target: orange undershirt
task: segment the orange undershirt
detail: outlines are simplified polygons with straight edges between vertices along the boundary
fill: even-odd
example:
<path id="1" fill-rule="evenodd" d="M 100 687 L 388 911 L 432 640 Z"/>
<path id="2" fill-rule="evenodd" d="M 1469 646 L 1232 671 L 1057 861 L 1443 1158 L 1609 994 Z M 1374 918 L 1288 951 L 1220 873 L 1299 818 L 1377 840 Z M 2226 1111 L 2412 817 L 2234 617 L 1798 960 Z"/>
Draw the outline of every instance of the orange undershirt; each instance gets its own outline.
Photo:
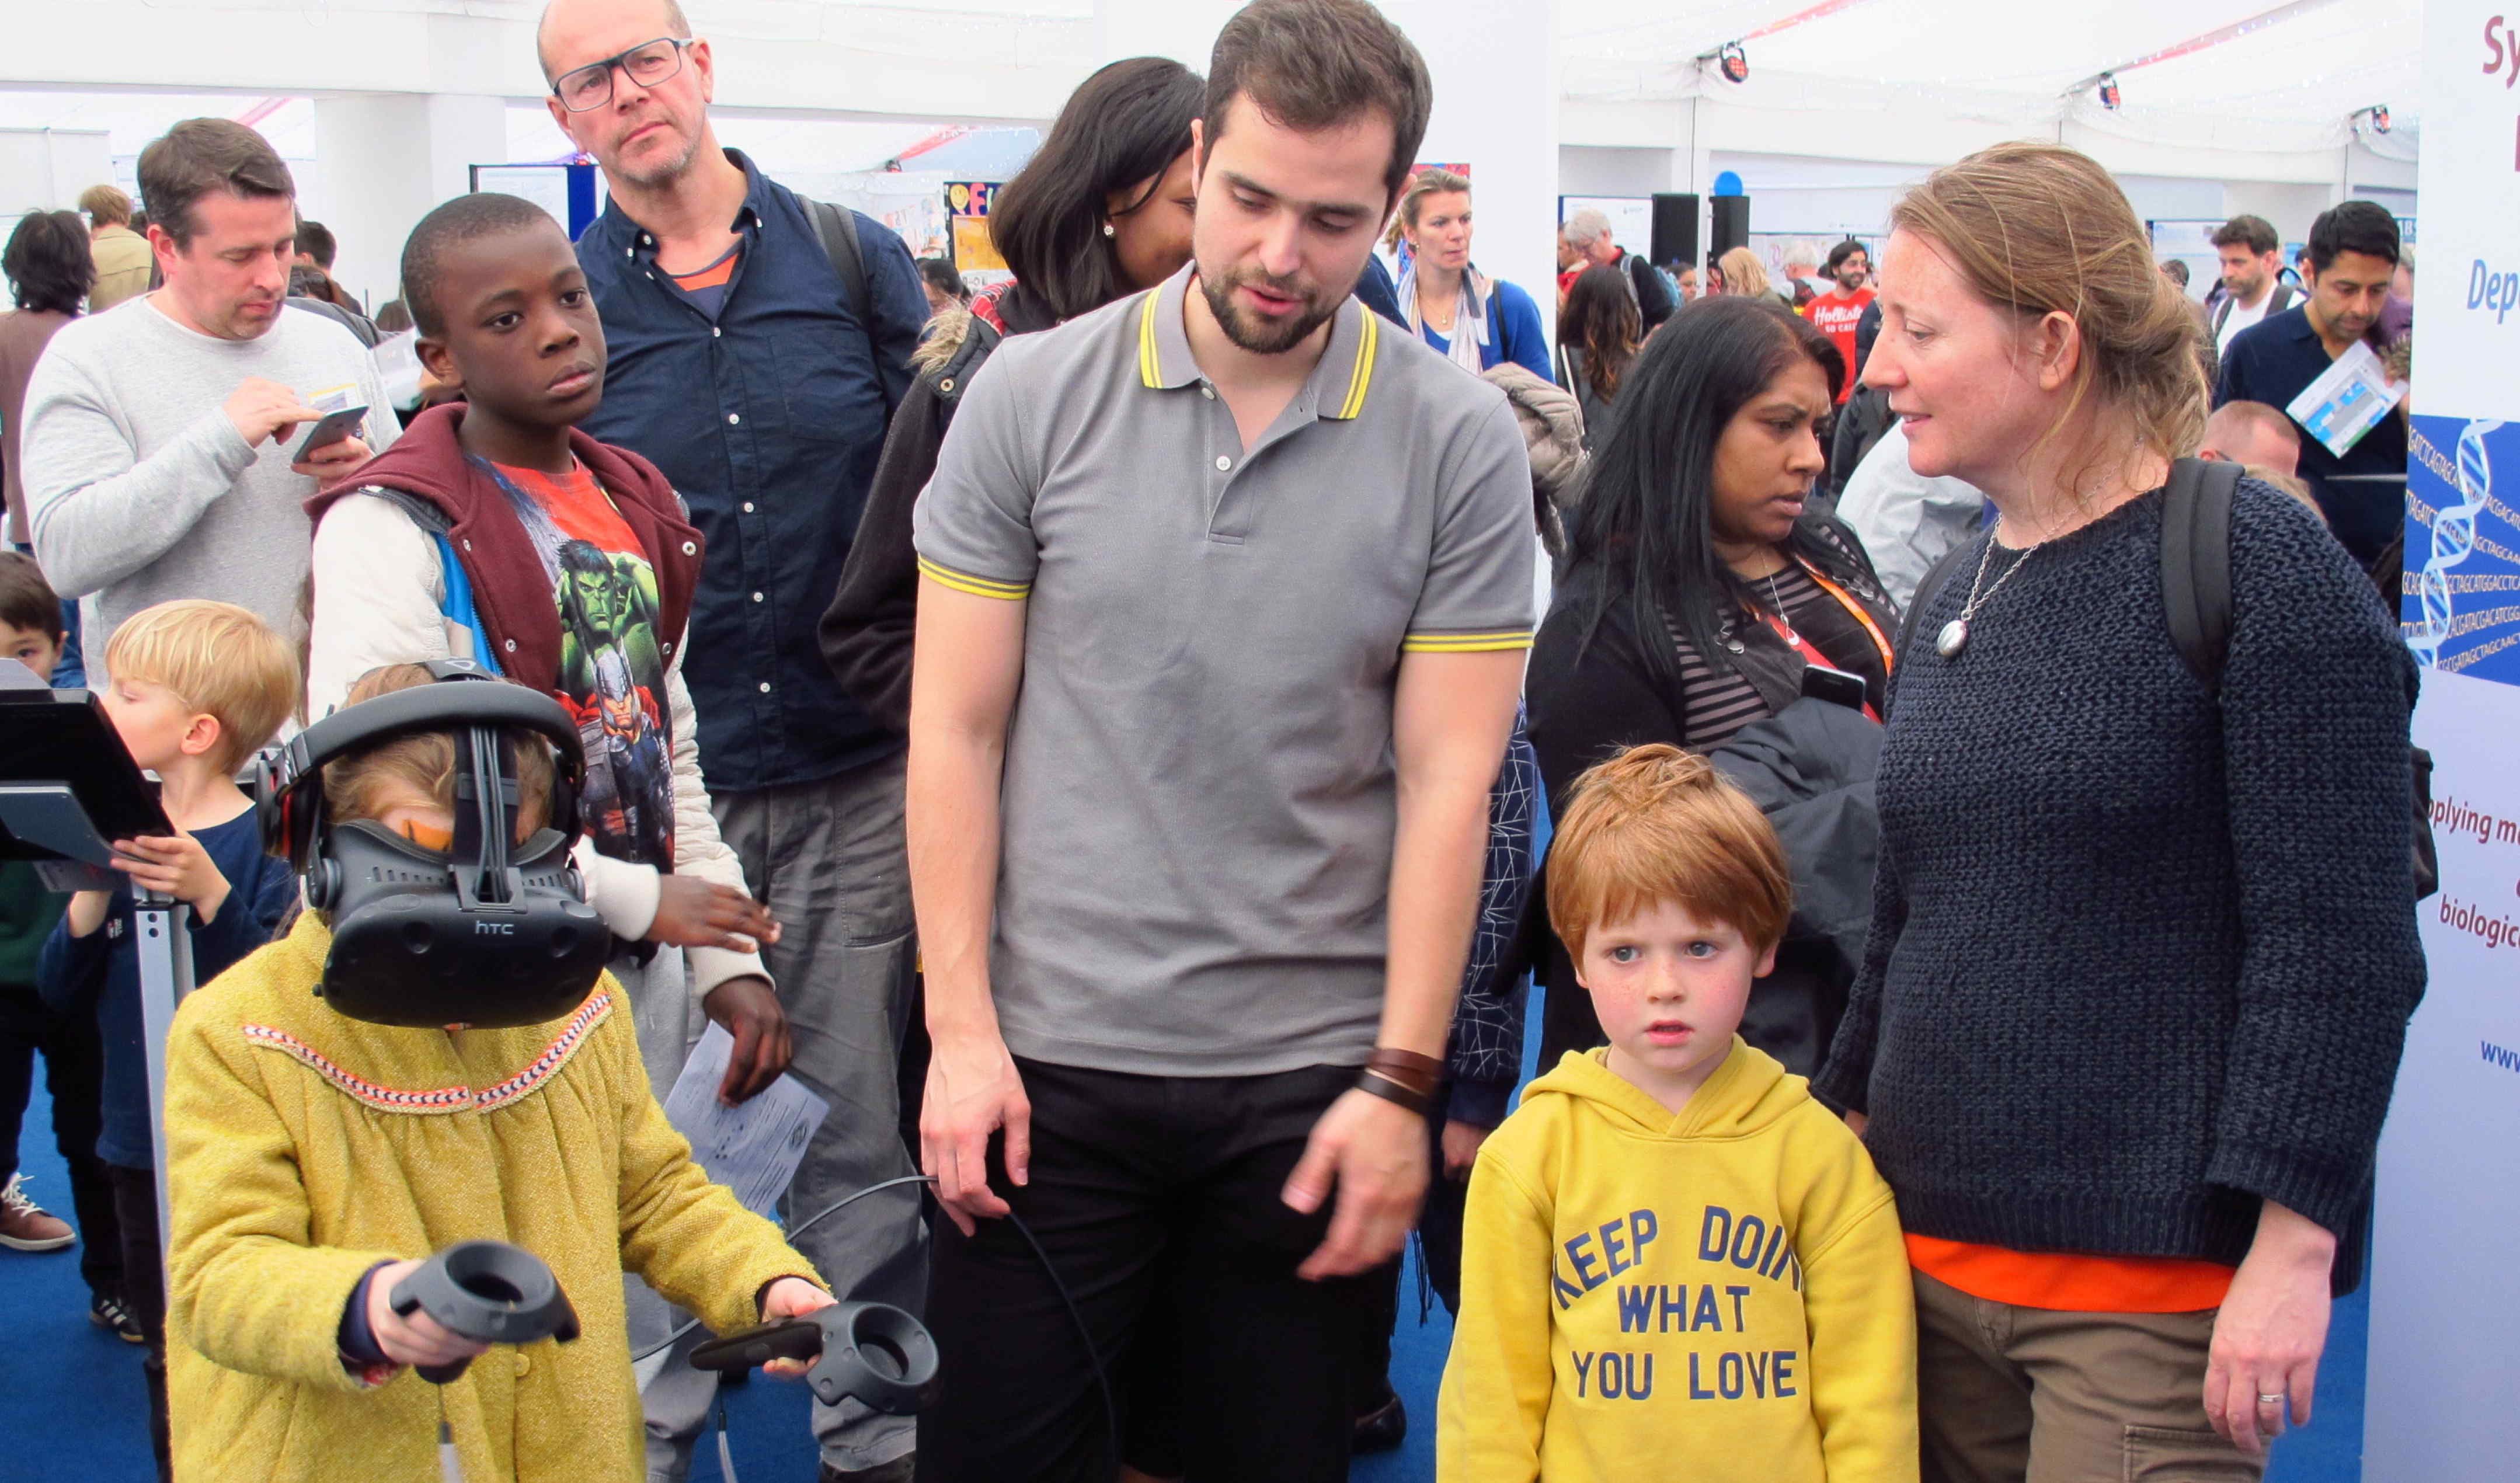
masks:
<path id="1" fill-rule="evenodd" d="M 688 292 L 716 287 L 730 283 L 738 255 L 732 248 L 726 255 L 704 268 L 690 274 L 673 275 L 677 286 Z"/>
<path id="2" fill-rule="evenodd" d="M 2018 1251 L 1998 1246 L 1959 1242 L 1910 1233 L 1905 1236 L 1912 1268 L 1980 1299 L 2052 1311 L 2162 1314 L 2194 1312 L 2218 1308 L 2226 1298 L 2235 1268 L 2200 1259 Z"/>

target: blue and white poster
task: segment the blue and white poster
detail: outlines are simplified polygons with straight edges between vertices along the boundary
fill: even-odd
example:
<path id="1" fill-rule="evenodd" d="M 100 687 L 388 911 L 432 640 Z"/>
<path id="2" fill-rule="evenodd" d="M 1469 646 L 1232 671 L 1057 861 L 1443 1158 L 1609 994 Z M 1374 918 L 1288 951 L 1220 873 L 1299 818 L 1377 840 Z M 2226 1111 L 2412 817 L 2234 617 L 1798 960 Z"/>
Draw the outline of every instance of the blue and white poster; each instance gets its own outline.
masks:
<path id="1" fill-rule="evenodd" d="M 2365 1483 L 2504 1483 L 2520 1473 L 2520 1285 L 2511 1276 L 2520 1224 L 2520 9 L 2491 0 L 2432 0 L 2425 13 L 2422 152 L 2418 180 L 2424 254 L 2416 293 L 2403 632 L 2424 670 L 2413 739 L 2435 756 L 2432 819 L 2441 861 L 2441 891 L 2418 906 L 2428 966 L 2427 996 L 2412 1019 L 2378 1163 L 2363 1468 Z"/>
<path id="2" fill-rule="evenodd" d="M 2427 668 L 2508 684 L 2520 684 L 2520 515 L 2509 501 L 2520 498 L 2520 419 L 2416 416 L 2411 424 L 2404 619 L 2408 642 Z M 2495 494 L 2495 468 L 2502 469 L 2504 497 Z"/>

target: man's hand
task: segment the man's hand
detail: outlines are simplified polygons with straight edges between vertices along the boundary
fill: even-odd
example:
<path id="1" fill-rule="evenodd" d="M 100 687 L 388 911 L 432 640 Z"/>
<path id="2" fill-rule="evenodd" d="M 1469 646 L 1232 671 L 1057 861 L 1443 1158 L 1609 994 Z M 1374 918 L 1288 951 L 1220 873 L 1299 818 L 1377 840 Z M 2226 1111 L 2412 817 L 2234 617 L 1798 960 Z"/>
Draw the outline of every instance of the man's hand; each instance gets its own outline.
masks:
<path id="1" fill-rule="evenodd" d="M 990 1134 L 1004 1129 L 1003 1155 L 1010 1183 L 1021 1187 L 1029 1182 L 1030 1109 L 1019 1072 L 994 1025 L 984 1030 L 935 1037 L 921 1113 L 921 1160 L 922 1171 L 935 1178 L 937 1200 L 967 1237 L 975 1232 L 975 1217 L 1002 1218 L 1012 1208 L 988 1187 L 986 1163 Z"/>
<path id="2" fill-rule="evenodd" d="M 297 425 L 321 420 L 325 414 L 304 404 L 293 389 L 262 378 L 247 378 L 231 393 L 221 409 L 249 447 L 277 437 Z"/>
<path id="3" fill-rule="evenodd" d="M 369 1327 L 387 1360 L 399 1366 L 443 1366 L 476 1357 L 486 1352 L 489 1345 L 454 1334 L 420 1309 L 405 1317 L 392 1311 L 390 1295 L 400 1281 L 425 1264 L 418 1260 L 393 1262 L 378 1269 L 368 1281 L 366 1304 Z"/>
<path id="4" fill-rule="evenodd" d="M 355 470 L 371 457 L 371 451 L 363 439 L 353 434 L 312 450 L 307 457 L 291 464 L 292 472 L 328 483 Z"/>
<path id="5" fill-rule="evenodd" d="M 703 1007 L 708 1018 L 727 1030 L 734 1040 L 727 1070 L 718 1092 L 721 1101 L 730 1107 L 743 1102 L 768 1087 L 788 1068 L 793 1055 L 788 1021 L 768 979 L 747 973 L 723 981 L 704 996 Z"/>
<path id="6" fill-rule="evenodd" d="M 1325 1240 L 1296 1271 L 1307 1281 L 1362 1274 L 1397 1253 L 1418 1217 L 1428 1178 L 1424 1123 L 1417 1114 L 1365 1091 L 1351 1090 L 1335 1101 L 1315 1126 L 1304 1153 L 1284 1185 L 1281 1198 L 1292 1209 L 1308 1215 L 1319 1208 L 1336 1184 L 1336 1204 Z"/>
<path id="7" fill-rule="evenodd" d="M 765 1323 L 807 1316 L 836 1302 L 829 1292 L 800 1278 L 788 1277 L 776 1280 L 768 1288 L 762 1304 L 762 1316 Z M 783 1377 L 797 1377 L 807 1373 L 814 1361 L 781 1358 L 764 1363 L 763 1373 Z"/>
<path id="8" fill-rule="evenodd" d="M 2264 1202 L 2257 1233 L 2215 1320 L 2202 1399 L 2210 1424 L 2242 1452 L 2255 1457 L 2286 1429 L 2287 1404 L 2292 1425 L 2307 1425 L 2311 1418 L 2315 1381 L 2329 1324 L 2335 1236 L 2311 1221 L 2270 1200 Z"/>
<path id="9" fill-rule="evenodd" d="M 750 953 L 779 939 L 781 928 L 764 906 L 740 889 L 688 876 L 661 875 L 657 911 L 646 936 L 651 942 L 687 948 L 711 947 Z"/>
<path id="10" fill-rule="evenodd" d="M 135 885 L 190 904 L 198 921 L 205 925 L 214 920 L 230 891 L 230 885 L 195 837 L 179 829 L 172 837 L 144 836 L 116 842 L 112 867 L 130 876 Z"/>
<path id="11" fill-rule="evenodd" d="M 1448 1179 L 1458 1182 L 1466 1182 L 1470 1175 L 1478 1152 L 1485 1140 L 1493 1130 L 1471 1123 L 1454 1119 L 1446 1122 L 1441 1133 L 1444 1174 Z"/>

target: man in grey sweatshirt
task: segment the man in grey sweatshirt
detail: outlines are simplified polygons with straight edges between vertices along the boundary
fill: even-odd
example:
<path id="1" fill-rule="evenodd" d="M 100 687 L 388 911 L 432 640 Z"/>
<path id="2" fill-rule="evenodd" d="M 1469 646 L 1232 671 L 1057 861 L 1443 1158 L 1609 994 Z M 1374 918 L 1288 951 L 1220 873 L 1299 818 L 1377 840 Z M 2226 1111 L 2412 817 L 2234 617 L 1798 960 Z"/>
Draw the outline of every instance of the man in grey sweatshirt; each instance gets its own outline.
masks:
<path id="1" fill-rule="evenodd" d="M 295 232 L 293 182 L 286 165 L 254 131 L 224 119 L 188 119 L 143 151 L 138 171 L 162 289 L 63 328 L 28 383 L 22 447 L 37 561 L 65 597 L 95 598 L 81 639 L 92 684 L 112 630 L 131 613 L 168 599 L 208 598 L 248 607 L 284 634 L 303 636 L 298 598 L 309 567 L 310 525 L 302 505 L 318 486 L 355 468 L 399 431 L 371 357 L 347 330 L 317 315 L 283 313 Z M 361 431 L 296 458 L 299 425 L 321 420 L 323 402 L 370 408 Z"/>

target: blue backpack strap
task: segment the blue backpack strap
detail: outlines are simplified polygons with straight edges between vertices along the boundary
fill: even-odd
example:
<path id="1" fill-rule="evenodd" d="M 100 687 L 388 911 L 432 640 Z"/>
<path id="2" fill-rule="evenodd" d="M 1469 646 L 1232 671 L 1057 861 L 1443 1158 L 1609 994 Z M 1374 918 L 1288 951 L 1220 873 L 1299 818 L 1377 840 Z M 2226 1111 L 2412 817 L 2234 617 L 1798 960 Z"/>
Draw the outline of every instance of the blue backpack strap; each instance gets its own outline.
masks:
<path id="1" fill-rule="evenodd" d="M 443 530 L 432 529 L 429 533 L 437 548 L 444 584 L 443 615 L 451 622 L 468 630 L 472 636 L 472 659 L 493 674 L 504 677 L 504 670 L 496 655 L 474 603 L 471 579 L 462 562 L 458 560 L 449 535 Z"/>

